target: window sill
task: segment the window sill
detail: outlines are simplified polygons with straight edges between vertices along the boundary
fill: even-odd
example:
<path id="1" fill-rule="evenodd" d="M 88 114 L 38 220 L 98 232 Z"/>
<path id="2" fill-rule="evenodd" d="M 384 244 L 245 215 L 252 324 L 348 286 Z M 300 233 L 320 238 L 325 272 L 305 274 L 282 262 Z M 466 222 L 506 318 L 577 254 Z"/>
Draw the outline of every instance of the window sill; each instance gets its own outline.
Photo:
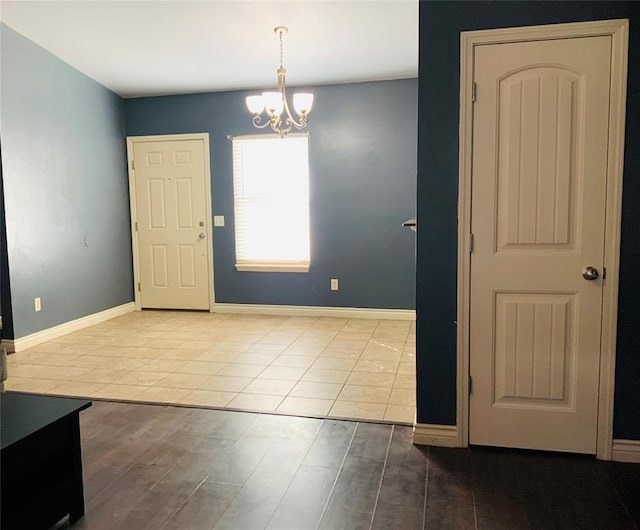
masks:
<path id="1" fill-rule="evenodd" d="M 240 272 L 282 272 L 305 273 L 309 273 L 310 264 L 307 262 L 293 262 L 271 263 L 263 262 L 265 263 L 255 262 L 253 263 L 236 263 L 236 270 Z"/>

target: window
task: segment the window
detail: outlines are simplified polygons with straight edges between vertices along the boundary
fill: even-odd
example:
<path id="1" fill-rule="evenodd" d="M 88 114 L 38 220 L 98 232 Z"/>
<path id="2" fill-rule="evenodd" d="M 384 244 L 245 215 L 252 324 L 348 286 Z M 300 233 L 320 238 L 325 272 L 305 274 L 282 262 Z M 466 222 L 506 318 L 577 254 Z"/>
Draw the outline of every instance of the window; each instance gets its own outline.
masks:
<path id="1" fill-rule="evenodd" d="M 245 136 L 233 138 L 233 157 L 236 269 L 240 271 L 305 272 L 310 268 L 308 135 L 299 135 L 290 135 L 284 138 L 275 135 Z"/>

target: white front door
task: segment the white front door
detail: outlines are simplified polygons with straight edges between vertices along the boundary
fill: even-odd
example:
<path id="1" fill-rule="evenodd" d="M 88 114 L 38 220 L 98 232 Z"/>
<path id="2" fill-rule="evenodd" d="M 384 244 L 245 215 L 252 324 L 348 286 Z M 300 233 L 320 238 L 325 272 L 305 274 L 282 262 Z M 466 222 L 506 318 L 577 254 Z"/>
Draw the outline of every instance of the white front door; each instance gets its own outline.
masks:
<path id="1" fill-rule="evenodd" d="M 470 372 L 471 378 L 469 443 L 595 454 L 596 445 L 603 278 L 607 157 L 611 59 L 611 37 L 593 37 L 482 45 L 475 48 L 474 71 L 477 98 L 473 111 L 472 214 L 473 251 L 471 257 L 470 326 Z M 596 279 L 584 279 L 583 272 L 591 266 L 600 274 Z"/>
<path id="2" fill-rule="evenodd" d="M 139 288 L 142 308 L 209 309 L 210 296 L 209 249 L 210 241 L 205 179 L 207 175 L 204 139 L 189 140 L 145 141 L 134 140 L 133 151 L 138 252 Z"/>

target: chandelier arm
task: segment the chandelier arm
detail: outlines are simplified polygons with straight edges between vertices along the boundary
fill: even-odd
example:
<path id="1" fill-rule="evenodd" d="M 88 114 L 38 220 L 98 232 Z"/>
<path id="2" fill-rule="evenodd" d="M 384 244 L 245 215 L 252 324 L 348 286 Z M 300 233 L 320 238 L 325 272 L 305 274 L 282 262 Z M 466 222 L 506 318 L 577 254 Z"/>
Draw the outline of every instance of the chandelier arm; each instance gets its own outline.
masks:
<path id="1" fill-rule="evenodd" d="M 300 122 L 297 122 L 290 111 L 289 106 L 286 95 L 286 88 L 284 82 L 284 75 L 282 81 L 282 85 L 281 90 L 284 107 L 286 112 L 287 116 L 286 122 L 294 126 L 299 129 L 304 128 L 304 116 L 301 116 Z"/>
<path id="2" fill-rule="evenodd" d="M 253 124 L 256 128 L 263 129 L 270 125 L 271 121 L 269 120 L 262 124 L 261 125 L 262 119 L 262 118 L 260 114 L 255 114 L 257 115 L 254 115 L 252 120 Z"/>
<path id="3" fill-rule="evenodd" d="M 307 120 L 305 115 L 302 115 L 300 119 L 300 124 L 293 122 L 293 124 L 297 129 L 302 129 L 306 127 L 307 125 Z"/>

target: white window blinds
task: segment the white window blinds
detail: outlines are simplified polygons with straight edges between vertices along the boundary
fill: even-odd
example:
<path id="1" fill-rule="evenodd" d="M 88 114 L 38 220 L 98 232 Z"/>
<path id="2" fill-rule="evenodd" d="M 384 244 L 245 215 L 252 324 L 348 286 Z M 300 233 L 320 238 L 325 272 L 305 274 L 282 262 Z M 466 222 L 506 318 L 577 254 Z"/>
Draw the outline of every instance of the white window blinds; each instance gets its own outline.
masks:
<path id="1" fill-rule="evenodd" d="M 310 267 L 308 135 L 293 135 L 282 138 L 270 135 L 237 137 L 233 139 L 233 158 L 236 264 L 237 270 L 285 271 L 306 272 Z"/>

